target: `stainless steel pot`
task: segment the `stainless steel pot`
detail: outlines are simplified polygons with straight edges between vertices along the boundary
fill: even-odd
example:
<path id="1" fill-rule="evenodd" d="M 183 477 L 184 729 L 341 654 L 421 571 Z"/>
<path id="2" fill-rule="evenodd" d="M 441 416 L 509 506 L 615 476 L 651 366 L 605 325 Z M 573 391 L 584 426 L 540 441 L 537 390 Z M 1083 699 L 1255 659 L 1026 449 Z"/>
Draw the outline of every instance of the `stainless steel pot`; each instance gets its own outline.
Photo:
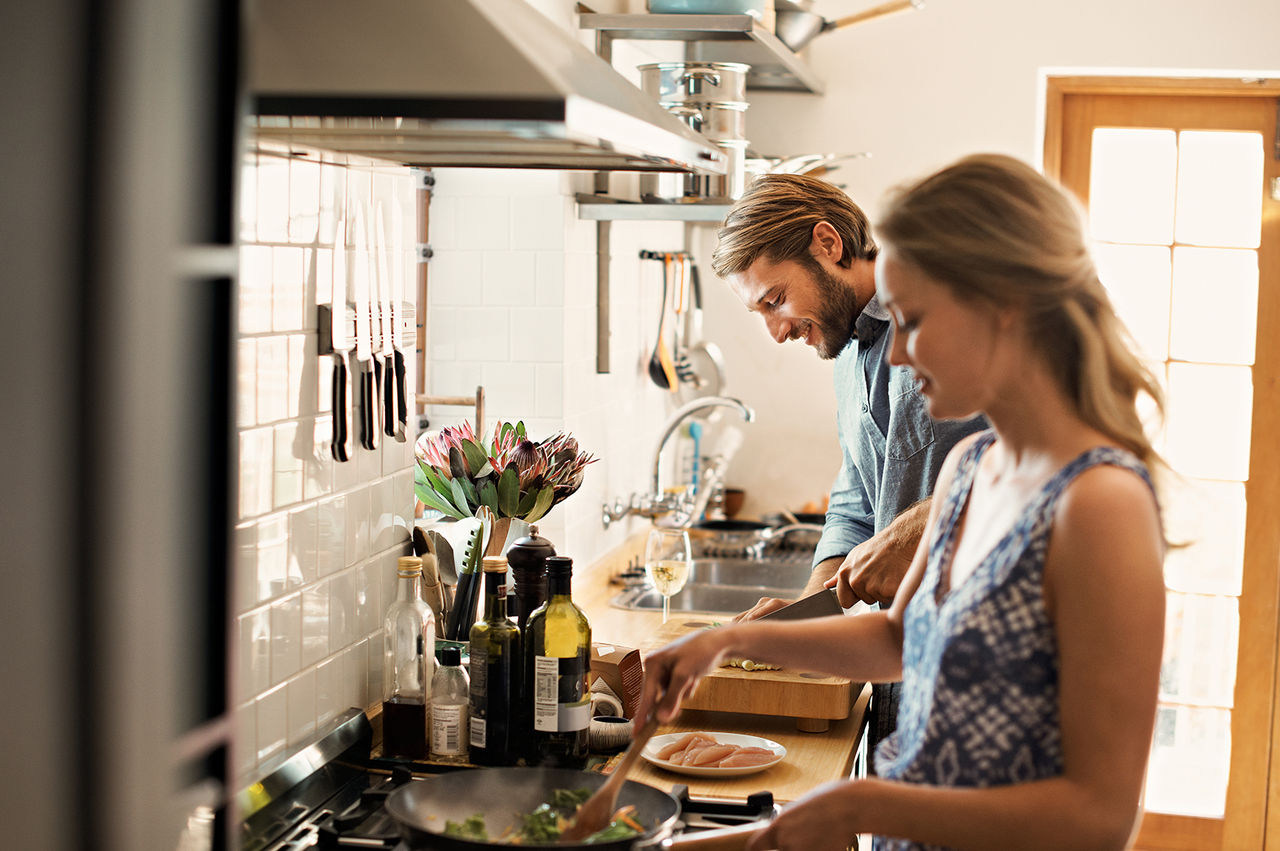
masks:
<path id="1" fill-rule="evenodd" d="M 705 103 L 683 102 L 661 102 L 660 105 L 692 128 L 713 141 L 739 141 L 745 139 L 745 118 L 749 104 L 742 102 L 713 102 Z"/>
<path id="2" fill-rule="evenodd" d="M 709 103 L 714 102 L 746 102 L 746 79 L 750 66 L 742 63 L 710 62 L 663 62 L 638 66 L 641 76 L 641 89 L 659 102 Z"/>
<path id="3" fill-rule="evenodd" d="M 745 167 L 747 140 L 728 140 L 712 142 L 725 153 L 727 160 L 727 175 L 700 175 L 664 172 L 650 172 L 642 174 L 640 180 L 640 193 L 642 200 L 653 202 L 693 203 L 704 202 L 730 202 L 740 198 L 746 186 Z"/>

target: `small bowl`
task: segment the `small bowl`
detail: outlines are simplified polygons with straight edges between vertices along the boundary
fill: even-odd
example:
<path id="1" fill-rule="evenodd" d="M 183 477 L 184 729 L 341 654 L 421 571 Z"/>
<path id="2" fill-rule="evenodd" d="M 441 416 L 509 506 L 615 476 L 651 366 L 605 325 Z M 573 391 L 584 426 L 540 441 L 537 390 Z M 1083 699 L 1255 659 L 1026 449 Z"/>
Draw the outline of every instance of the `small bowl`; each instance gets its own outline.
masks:
<path id="1" fill-rule="evenodd" d="M 601 716 L 591 719 L 588 729 L 590 750 L 605 753 L 612 753 L 624 749 L 632 740 L 634 729 L 633 721 L 624 717 L 612 716 Z"/>

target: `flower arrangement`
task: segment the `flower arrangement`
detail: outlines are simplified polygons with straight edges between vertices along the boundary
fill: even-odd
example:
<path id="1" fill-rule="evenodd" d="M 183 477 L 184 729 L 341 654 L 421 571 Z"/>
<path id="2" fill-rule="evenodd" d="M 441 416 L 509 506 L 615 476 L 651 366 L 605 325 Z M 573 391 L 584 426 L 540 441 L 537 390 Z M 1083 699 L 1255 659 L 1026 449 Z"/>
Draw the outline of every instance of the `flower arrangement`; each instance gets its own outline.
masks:
<path id="1" fill-rule="evenodd" d="M 581 486 L 585 467 L 596 460 L 590 453 L 580 452 L 576 439 L 562 431 L 539 443 L 529 440 L 523 423 L 497 423 L 487 452 L 468 421 L 459 426 L 443 428 L 435 435 L 423 435 L 415 446 L 418 465 L 414 491 L 423 505 L 455 518 L 474 516 L 481 506 L 487 506 L 498 518 L 509 517 L 533 523 Z"/>

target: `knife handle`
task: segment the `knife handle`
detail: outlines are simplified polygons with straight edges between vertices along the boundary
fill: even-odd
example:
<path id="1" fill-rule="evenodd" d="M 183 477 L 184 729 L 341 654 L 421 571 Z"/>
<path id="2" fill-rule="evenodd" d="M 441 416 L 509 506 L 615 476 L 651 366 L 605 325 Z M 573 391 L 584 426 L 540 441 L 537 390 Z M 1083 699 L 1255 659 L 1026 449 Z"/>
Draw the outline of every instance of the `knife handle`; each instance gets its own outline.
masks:
<path id="1" fill-rule="evenodd" d="M 383 361 L 381 367 L 382 397 L 382 404 L 381 413 L 383 434 L 389 437 L 395 437 L 397 417 L 396 381 L 394 379 L 394 361 L 389 354 Z"/>
<path id="2" fill-rule="evenodd" d="M 378 445 L 376 422 L 378 402 L 375 369 L 377 362 L 375 358 L 371 361 L 361 361 L 360 378 L 360 408 L 361 430 L 360 442 L 363 447 L 370 450 L 377 449 Z"/>
<path id="3" fill-rule="evenodd" d="M 394 352 L 394 374 L 396 389 L 397 410 L 395 421 L 394 437 L 399 442 L 405 442 L 407 433 L 408 409 L 406 394 L 406 368 L 404 356 L 397 348 Z"/>
<path id="4" fill-rule="evenodd" d="M 332 386 L 332 397 L 333 419 L 331 448 L 334 459 L 339 462 L 349 461 L 353 450 L 351 432 L 351 409 L 352 395 L 348 359 L 345 351 L 335 350 Z"/>

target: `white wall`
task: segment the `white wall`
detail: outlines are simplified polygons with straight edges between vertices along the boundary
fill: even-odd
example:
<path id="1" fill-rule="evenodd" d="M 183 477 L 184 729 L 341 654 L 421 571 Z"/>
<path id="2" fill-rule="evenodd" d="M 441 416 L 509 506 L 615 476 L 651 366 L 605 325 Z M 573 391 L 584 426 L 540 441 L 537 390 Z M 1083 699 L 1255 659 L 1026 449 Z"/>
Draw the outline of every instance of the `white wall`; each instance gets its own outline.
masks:
<path id="1" fill-rule="evenodd" d="M 969 153 L 994 150 L 1039 162 L 1041 124 L 1039 75 L 1042 68 L 1085 70 L 1099 68 L 1189 73 L 1237 68 L 1242 76 L 1280 76 L 1280 4 L 1270 0 L 1077 0 L 1068 4 L 1004 0 L 931 0 L 925 8 L 822 34 L 808 48 L 810 65 L 827 86 L 824 96 L 751 92 L 746 133 L 758 150 L 772 154 L 871 151 L 873 158 L 845 165 L 832 175 L 873 217 L 885 190 Z M 770 510 L 782 502 L 793 508 L 828 488 L 837 463 L 830 367 L 796 342 L 778 347 L 765 336 L 762 322 L 746 313 L 713 277 L 709 283 L 722 299 L 707 316 L 708 336 L 724 347 L 734 385 L 759 411 L 759 422 L 747 431 L 741 456 L 769 460 L 750 465 L 740 463 L 731 478 L 749 491 L 745 511 Z M 817 0 L 816 9 L 830 19 L 870 6 L 856 0 Z M 714 244 L 714 228 L 703 227 L 698 250 L 707 259 Z"/>

